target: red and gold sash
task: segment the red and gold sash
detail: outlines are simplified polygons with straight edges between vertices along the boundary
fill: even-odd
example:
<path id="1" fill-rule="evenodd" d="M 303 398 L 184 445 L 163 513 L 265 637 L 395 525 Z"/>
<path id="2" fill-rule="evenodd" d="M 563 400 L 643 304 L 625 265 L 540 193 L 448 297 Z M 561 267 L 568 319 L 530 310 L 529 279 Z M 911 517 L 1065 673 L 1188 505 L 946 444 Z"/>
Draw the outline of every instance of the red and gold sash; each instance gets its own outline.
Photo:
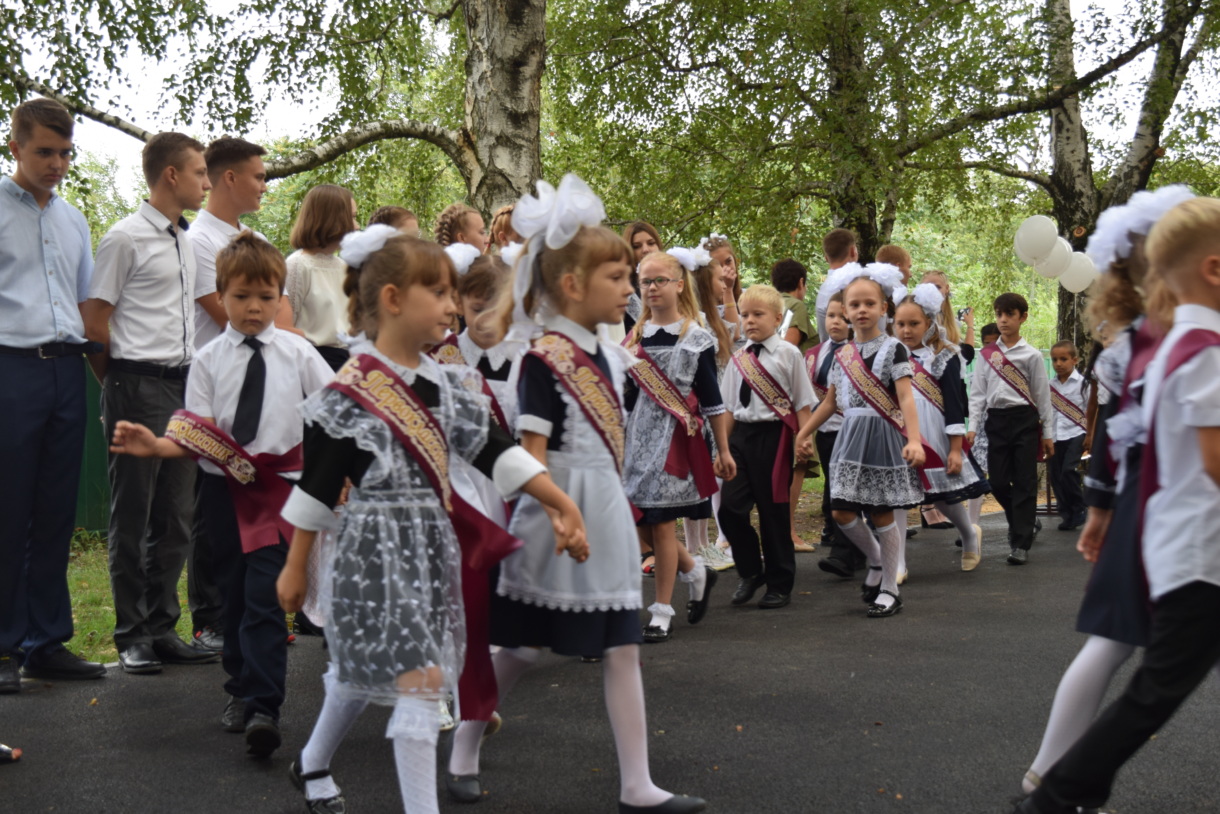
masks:
<path id="1" fill-rule="evenodd" d="M 350 359 L 327 386 L 349 397 L 371 414 L 385 422 L 394 436 L 421 468 L 451 519 L 462 550 L 463 561 L 476 570 L 486 570 L 521 546 L 521 542 L 506 532 L 452 491 L 449 475 L 449 444 L 443 429 L 430 410 L 417 395 L 393 370 L 371 355 L 359 354 Z"/>
<path id="2" fill-rule="evenodd" d="M 1052 407 L 1078 427 L 1087 432 L 1087 419 L 1084 412 L 1074 403 L 1054 387 L 1050 387 L 1050 395 Z"/>
<path id="3" fill-rule="evenodd" d="M 825 399 L 829 391 L 828 387 L 820 385 L 818 381 L 818 369 L 821 361 L 818 357 L 820 350 L 826 343 L 821 343 L 808 350 L 805 355 L 805 366 L 815 395 L 819 403 Z M 842 410 L 836 406 L 835 414 L 842 416 Z"/>
<path id="4" fill-rule="evenodd" d="M 1032 394 L 1032 390 L 1028 379 L 1015 364 L 1011 362 L 995 342 L 984 347 L 980 352 L 983 357 L 998 375 L 1001 381 L 1007 384 L 1031 406 L 1037 408 L 1037 404 Z"/>
<path id="5" fill-rule="evenodd" d="M 733 354 L 732 359 L 741 376 L 756 397 L 761 399 L 783 424 L 779 445 L 779 450 L 772 471 L 773 503 L 788 503 L 793 459 L 792 448 L 794 438 L 799 428 L 796 416 L 787 392 L 767 371 L 754 354 L 750 353 L 747 346 L 740 349 Z"/>
<path id="6" fill-rule="evenodd" d="M 287 452 L 279 455 L 264 453 L 251 455 L 229 435 L 207 420 L 186 410 L 176 410 L 166 430 L 165 437 L 187 450 L 197 459 L 201 458 L 215 464 L 225 473 L 239 527 L 243 554 L 279 543 L 280 535 L 290 542 L 295 529 L 279 515 L 291 492 L 292 484 L 280 477 L 278 473 L 300 471 L 303 465 L 301 444 L 297 445 Z"/>
<path id="7" fill-rule="evenodd" d="M 458 344 L 457 334 L 452 334 L 441 343 L 433 347 L 428 353 L 441 364 L 455 364 L 475 368 L 466 361 Z M 489 384 L 484 376 L 480 375 L 480 380 L 482 384 L 482 393 L 490 399 L 492 416 L 498 425 L 508 433 L 512 432 L 502 408 Z"/>
<path id="8" fill-rule="evenodd" d="M 662 409 L 676 420 L 664 471 L 677 478 L 683 479 L 692 476 L 701 498 L 708 498 L 717 491 L 711 456 L 703 436 L 703 419 L 699 412 L 699 402 L 693 390 L 684 398 L 678 389 L 641 344 L 635 348 L 635 354 L 641 361 L 629 369 L 629 373 L 642 390 Z"/>
<path id="9" fill-rule="evenodd" d="M 910 358 L 913 367 L 912 386 L 918 392 L 943 415 L 945 410 L 944 394 L 938 379 L 927 370 L 913 354 Z"/>
<path id="10" fill-rule="evenodd" d="M 622 473 L 624 456 L 625 436 L 621 403 L 613 383 L 593 360 L 567 336 L 556 332 L 548 332 L 534 341 L 529 353 L 543 361 L 568 393 L 572 396 L 589 422 L 599 434 L 614 459 L 618 473 Z"/>
<path id="11" fill-rule="evenodd" d="M 854 342 L 847 342 L 837 353 L 836 357 L 847 379 L 853 386 L 864 402 L 904 437 L 908 438 L 904 414 L 894 396 L 865 362 Z M 925 457 L 925 462 L 919 474 L 926 490 L 930 485 L 922 470 L 926 468 L 933 469 L 943 468 L 945 464 L 938 454 L 925 443 L 922 443 Z"/>

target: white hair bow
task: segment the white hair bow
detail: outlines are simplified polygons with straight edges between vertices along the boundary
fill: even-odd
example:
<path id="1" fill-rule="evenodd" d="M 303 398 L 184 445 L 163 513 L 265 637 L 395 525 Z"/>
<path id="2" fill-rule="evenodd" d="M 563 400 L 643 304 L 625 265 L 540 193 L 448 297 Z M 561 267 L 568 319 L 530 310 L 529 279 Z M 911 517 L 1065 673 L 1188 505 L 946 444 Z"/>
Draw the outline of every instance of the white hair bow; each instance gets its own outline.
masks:
<path id="1" fill-rule="evenodd" d="M 511 242 L 502 248 L 500 254 L 501 259 L 509 266 L 510 270 L 514 267 L 524 248 L 524 244 L 517 242 Z"/>
<path id="2" fill-rule="evenodd" d="M 929 283 L 921 283 L 915 287 L 911 293 L 913 301 L 933 320 L 939 315 L 944 301 L 944 296 L 936 285 Z"/>
<path id="3" fill-rule="evenodd" d="M 361 267 L 371 254 L 383 248 L 388 239 L 400 234 L 398 230 L 386 224 L 375 224 L 362 231 L 355 231 L 347 234 L 341 239 L 339 256 L 342 261 L 350 267 L 357 268 Z"/>
<path id="4" fill-rule="evenodd" d="M 472 264 L 482 253 L 475 247 L 466 243 L 455 243 L 446 246 L 444 250 L 453 263 L 459 276 L 466 274 Z"/>
<path id="5" fill-rule="evenodd" d="M 693 273 L 699 266 L 694 252 L 690 249 L 682 247 L 672 247 L 665 252 L 675 258 L 688 273 Z"/>
<path id="6" fill-rule="evenodd" d="M 1086 249 L 1096 268 L 1104 274 L 1112 262 L 1129 257 L 1132 248 L 1131 235 L 1147 235 L 1155 223 L 1172 208 L 1178 204 L 1196 197 L 1187 186 L 1179 184 L 1162 187 L 1154 191 L 1140 191 L 1135 193 L 1126 204 L 1110 207 L 1100 215 Z"/>
<path id="7" fill-rule="evenodd" d="M 727 236 L 725 235 L 712 232 L 709 236 L 701 239 L 699 246 L 700 249 L 706 249 L 712 240 L 719 239 L 727 242 L 728 240 Z"/>

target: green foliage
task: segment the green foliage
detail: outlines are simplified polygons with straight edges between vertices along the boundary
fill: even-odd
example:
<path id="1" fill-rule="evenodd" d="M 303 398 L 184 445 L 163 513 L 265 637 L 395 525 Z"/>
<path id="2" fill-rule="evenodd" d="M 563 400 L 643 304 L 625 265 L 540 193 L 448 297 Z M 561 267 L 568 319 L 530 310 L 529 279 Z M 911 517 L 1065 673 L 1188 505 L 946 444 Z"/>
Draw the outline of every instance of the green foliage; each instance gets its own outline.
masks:
<path id="1" fill-rule="evenodd" d="M 88 152 L 80 152 L 58 192 L 63 198 L 82 212 L 89 225 L 94 251 L 101 238 L 114 223 L 136 210 L 140 201 L 140 193 L 135 190 L 122 191 L 119 182 L 119 168 L 114 158 L 100 157 Z"/>

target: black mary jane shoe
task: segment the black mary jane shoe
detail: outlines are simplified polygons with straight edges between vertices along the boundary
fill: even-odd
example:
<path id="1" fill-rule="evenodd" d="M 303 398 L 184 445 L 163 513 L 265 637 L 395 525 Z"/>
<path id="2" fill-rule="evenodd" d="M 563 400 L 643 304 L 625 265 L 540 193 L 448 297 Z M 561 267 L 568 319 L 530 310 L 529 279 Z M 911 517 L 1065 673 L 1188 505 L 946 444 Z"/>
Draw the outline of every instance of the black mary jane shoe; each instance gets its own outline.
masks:
<path id="1" fill-rule="evenodd" d="M 870 586 L 866 583 L 861 585 L 861 591 L 862 599 L 865 604 L 872 605 L 875 601 L 881 591 L 881 586 L 879 581 L 877 585 Z M 870 571 L 882 571 L 881 566 L 868 566 Z"/>
<path id="2" fill-rule="evenodd" d="M 688 601 L 687 608 L 687 620 L 689 624 L 695 624 L 702 620 L 706 614 L 710 598 L 711 591 L 718 579 L 718 571 L 704 565 L 706 573 L 706 579 L 702 599 Z"/>
<path id="3" fill-rule="evenodd" d="M 891 596 L 895 601 L 887 607 L 876 603 L 870 605 L 867 611 L 868 618 L 883 618 L 895 615 L 901 611 L 903 606 L 903 602 L 899 596 L 887 590 L 881 590 L 877 595 L 884 594 Z"/>
<path id="4" fill-rule="evenodd" d="M 305 801 L 308 814 L 345 814 L 345 799 L 340 795 L 332 797 Z M 301 759 L 300 756 L 289 765 L 289 776 L 295 787 L 304 795 L 306 781 L 322 779 L 331 775 L 328 769 L 305 773 L 300 772 Z"/>
<path id="5" fill-rule="evenodd" d="M 661 643 L 667 641 L 671 638 L 673 626 L 671 622 L 669 627 L 665 628 L 655 625 L 648 625 L 643 628 L 643 639 L 645 643 Z"/>
<path id="6" fill-rule="evenodd" d="M 481 783 L 479 775 L 456 775 L 445 773 L 444 778 L 446 789 L 452 799 L 460 803 L 477 803 L 483 798 Z"/>
<path id="7" fill-rule="evenodd" d="M 706 801 L 700 798 L 683 795 L 675 795 L 668 800 L 655 806 L 633 806 L 619 801 L 618 808 L 620 814 L 693 814 L 706 810 Z"/>

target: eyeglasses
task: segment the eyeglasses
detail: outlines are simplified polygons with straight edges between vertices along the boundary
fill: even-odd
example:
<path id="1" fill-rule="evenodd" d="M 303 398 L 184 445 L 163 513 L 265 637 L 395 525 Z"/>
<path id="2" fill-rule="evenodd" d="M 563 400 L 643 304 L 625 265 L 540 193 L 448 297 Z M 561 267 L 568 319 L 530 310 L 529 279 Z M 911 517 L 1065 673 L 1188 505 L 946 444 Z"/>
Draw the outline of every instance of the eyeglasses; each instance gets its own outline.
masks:
<path id="1" fill-rule="evenodd" d="M 654 285 L 660 288 L 662 288 L 669 283 L 678 282 L 678 279 L 666 278 L 653 278 L 649 279 L 640 279 L 640 285 L 643 290 Z"/>

